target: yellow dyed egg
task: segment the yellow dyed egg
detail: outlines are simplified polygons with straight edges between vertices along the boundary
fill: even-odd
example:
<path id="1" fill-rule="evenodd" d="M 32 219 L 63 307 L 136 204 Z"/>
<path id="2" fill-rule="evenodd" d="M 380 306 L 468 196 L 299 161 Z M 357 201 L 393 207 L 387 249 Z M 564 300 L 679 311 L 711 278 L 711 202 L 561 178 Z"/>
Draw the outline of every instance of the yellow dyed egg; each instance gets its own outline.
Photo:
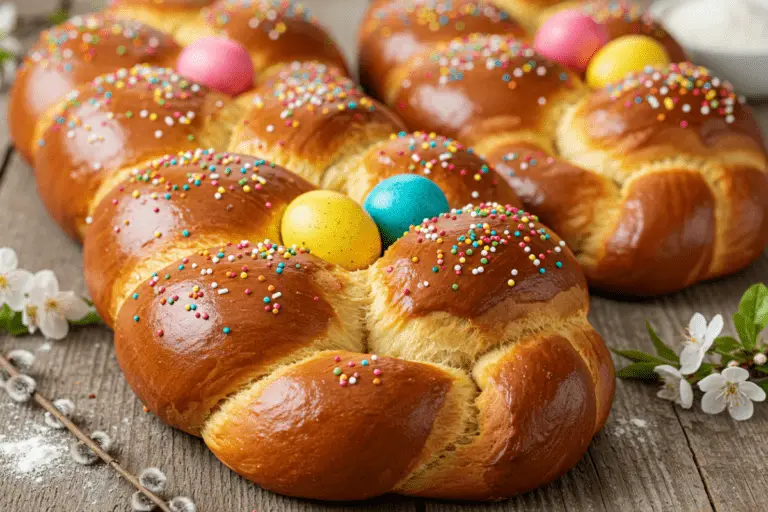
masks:
<path id="1" fill-rule="evenodd" d="M 646 36 L 636 35 L 629 35 L 620 37 L 603 46 L 592 58 L 587 68 L 586 77 L 588 84 L 593 88 L 601 88 L 613 83 L 623 80 L 628 73 L 642 71 L 646 66 L 661 67 L 667 66 L 670 62 L 667 52 L 661 44 L 654 39 Z"/>
<path id="2" fill-rule="evenodd" d="M 350 270 L 355 270 L 368 267 L 380 256 L 382 248 L 380 234 L 374 221 L 362 207 L 345 195 L 333 191 L 317 190 L 303 194 L 290 203 L 283 216 L 281 230 L 283 244 L 287 246 L 295 245 L 308 248 L 312 254 Z"/>

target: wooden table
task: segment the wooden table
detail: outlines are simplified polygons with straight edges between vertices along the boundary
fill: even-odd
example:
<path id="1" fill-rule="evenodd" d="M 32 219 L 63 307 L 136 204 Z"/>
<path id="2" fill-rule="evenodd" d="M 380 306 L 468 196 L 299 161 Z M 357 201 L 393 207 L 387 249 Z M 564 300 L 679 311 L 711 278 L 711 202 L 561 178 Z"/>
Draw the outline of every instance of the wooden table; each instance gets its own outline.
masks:
<path id="1" fill-rule="evenodd" d="M 595 511 L 754 511 L 767 509 L 765 491 L 768 487 L 768 404 L 757 405 L 754 419 L 739 424 L 724 414 L 715 417 L 703 414 L 697 404 L 687 412 L 655 397 L 655 386 L 619 381 L 611 417 L 603 431 L 596 436 L 587 454 L 571 472 L 548 486 L 512 500 L 494 504 L 457 504 L 390 496 L 357 505 L 328 504 L 285 498 L 262 490 L 228 470 L 213 457 L 200 440 L 171 429 L 147 412 L 124 381 L 115 359 L 111 331 L 98 326 L 76 330 L 63 342 L 46 343 L 39 336 L 16 338 L 0 336 L 0 351 L 22 348 L 36 352 L 39 359 L 34 374 L 43 393 L 49 397 L 69 397 L 78 404 L 77 422 L 89 430 L 104 429 L 115 438 L 117 458 L 134 473 L 149 465 L 163 468 L 169 479 L 169 495 L 184 494 L 193 497 L 202 512 L 290 510 L 295 512 L 352 509 L 407 512 Z M 0 157 L 7 155 L 0 180 L 0 245 L 15 248 L 25 269 L 54 269 L 63 288 L 85 293 L 80 247 L 65 236 L 49 218 L 37 196 L 32 172 L 9 148 L 6 124 L 6 95 L 0 96 Z M 762 259 L 740 274 L 652 301 L 629 303 L 594 297 L 590 319 L 611 346 L 650 350 L 652 346 L 644 330 L 648 319 L 666 340 L 679 340 L 687 321 L 696 310 L 709 317 L 720 312 L 727 316 L 726 331 L 734 333 L 730 317 L 737 307 L 739 297 L 751 283 L 768 281 L 768 251 Z M 81 512 L 130 510 L 131 487 L 102 465 L 81 467 L 63 457 L 56 467 L 33 476 L 9 474 L 2 467 L 10 462 L 0 453 L 0 512 L 52 511 Z M 4 394 L 0 394 L 0 441 L 41 433 L 42 413 L 36 406 L 14 406 Z M 359 15 L 360 9 L 345 0 L 315 0 L 326 9 L 319 12 L 340 35 L 347 50 L 355 44 L 342 13 Z M 62 451 L 69 439 L 67 433 L 44 433 Z M 768 107 L 759 105 L 760 118 L 768 134 Z"/>

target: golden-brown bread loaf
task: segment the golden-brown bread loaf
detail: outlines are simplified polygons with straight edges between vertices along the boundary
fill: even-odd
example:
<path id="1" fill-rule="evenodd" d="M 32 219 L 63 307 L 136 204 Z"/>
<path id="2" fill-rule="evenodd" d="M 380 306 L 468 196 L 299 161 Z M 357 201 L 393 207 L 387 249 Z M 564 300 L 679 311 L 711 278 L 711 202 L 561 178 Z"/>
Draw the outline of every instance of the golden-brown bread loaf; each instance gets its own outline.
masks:
<path id="1" fill-rule="evenodd" d="M 591 94 L 576 76 L 540 56 L 522 42 L 496 35 L 475 34 L 446 43 L 437 43 L 391 71 L 397 80 L 382 81 L 384 97 L 412 130 L 427 130 L 452 136 L 484 156 L 508 180 L 528 208 L 536 212 L 572 246 L 593 288 L 617 295 L 646 296 L 672 292 L 706 279 L 733 273 L 757 259 L 768 243 L 768 157 L 758 128 L 748 107 L 740 103 L 732 87 L 689 63 L 673 64 L 667 69 L 653 69 Z M 624 3 L 599 2 L 591 5 L 595 18 L 607 22 L 612 35 L 619 35 L 623 27 L 657 37 L 673 54 L 675 42 Z"/>
<path id="2" fill-rule="evenodd" d="M 711 76 L 704 68 L 683 64 L 630 76 L 619 84 L 585 97 L 566 114 L 560 125 L 557 140 L 560 159 L 530 144 L 500 143 L 486 155 L 517 190 L 528 207 L 540 212 L 542 219 L 569 240 L 593 286 L 617 294 L 650 295 L 675 291 L 697 282 L 736 272 L 758 258 L 768 243 L 768 158 L 761 135 L 750 109 L 741 102 L 730 85 Z"/>
<path id="3" fill-rule="evenodd" d="M 129 68 L 136 64 L 145 63 L 171 67 L 175 64 L 180 48 L 170 35 L 133 20 L 118 19 L 100 14 L 89 14 L 82 16 L 77 16 L 62 24 L 43 32 L 38 42 L 27 55 L 14 83 L 9 103 L 9 128 L 16 148 L 28 162 L 32 162 L 37 149 L 35 129 L 38 122 L 72 90 L 89 82 L 100 75 L 110 73 L 119 68 Z"/>
<path id="4" fill-rule="evenodd" d="M 589 298 L 579 265 L 563 242 L 538 222 L 536 217 L 515 207 L 493 203 L 455 210 L 418 226 L 398 242 L 368 271 L 348 272 L 294 248 L 284 248 L 272 242 L 235 244 L 200 250 L 159 270 L 136 289 L 119 311 L 115 324 L 117 358 L 130 384 L 150 410 L 170 424 L 202 438 L 215 454 L 232 469 L 274 492 L 315 499 L 358 500 L 390 492 L 454 499 L 500 499 L 524 492 L 553 479 L 575 465 L 607 418 L 613 394 L 613 367 L 607 350 L 586 319 Z"/>
<path id="5" fill-rule="evenodd" d="M 140 65 L 100 75 L 79 87 L 36 124 L 40 148 L 35 162 L 39 189 L 52 216 L 71 234 L 84 238 L 86 281 L 97 309 L 115 331 L 116 354 L 128 382 L 150 410 L 171 425 L 202 438 L 225 465 L 266 488 L 293 496 L 332 500 L 360 500 L 388 492 L 456 499 L 499 500 L 547 483 L 573 466 L 606 420 L 613 396 L 614 370 L 603 341 L 587 321 L 589 302 L 584 276 L 568 247 L 532 214 L 524 212 L 511 186 L 483 159 L 449 138 L 423 133 L 405 133 L 397 116 L 362 92 L 339 68 L 303 61 L 269 74 L 258 90 L 232 100 L 163 68 Z M 473 203 L 414 227 L 371 268 L 353 273 L 323 261 L 299 247 L 282 247 L 279 227 L 283 210 L 296 197 L 320 184 L 364 196 L 376 182 L 398 173 L 418 173 L 435 181 L 454 205 Z M 204 148 L 240 148 L 250 155 Z"/>
<path id="6" fill-rule="evenodd" d="M 376 97 L 384 98 L 386 90 L 397 85 L 391 72 L 414 56 L 438 42 L 445 42 L 461 35 L 480 33 L 506 35 L 524 38 L 527 32 L 506 12 L 483 0 L 376 0 L 369 6 L 369 11 L 359 31 L 359 64 L 360 80 L 363 86 Z"/>

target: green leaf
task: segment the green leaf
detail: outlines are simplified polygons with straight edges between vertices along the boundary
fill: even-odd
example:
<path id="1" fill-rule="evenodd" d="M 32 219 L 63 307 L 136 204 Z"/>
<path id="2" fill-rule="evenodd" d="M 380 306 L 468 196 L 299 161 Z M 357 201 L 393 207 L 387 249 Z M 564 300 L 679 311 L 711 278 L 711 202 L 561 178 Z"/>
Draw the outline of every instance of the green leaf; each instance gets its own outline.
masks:
<path id="1" fill-rule="evenodd" d="M 102 321 L 100 317 L 96 311 L 93 308 L 86 316 L 78 320 L 74 321 L 70 321 L 71 325 L 82 326 L 93 325 L 100 324 Z"/>
<path id="2" fill-rule="evenodd" d="M 757 365 L 754 369 L 762 373 L 768 374 L 768 364 L 764 365 L 758 366 Z"/>
<path id="3" fill-rule="evenodd" d="M 649 322 L 646 322 L 646 326 L 650 337 L 659 356 L 666 360 L 679 364 L 679 358 L 672 348 L 671 348 L 661 340 Z"/>
<path id="4" fill-rule="evenodd" d="M 22 312 L 15 312 L 9 320 L 7 326 L 7 330 L 10 334 L 14 336 L 18 336 L 22 335 L 29 334 L 27 327 L 22 323 Z"/>
<path id="5" fill-rule="evenodd" d="M 746 350 L 751 350 L 755 348 L 757 339 L 757 332 L 758 334 L 757 326 L 743 313 L 740 311 L 735 313 L 733 317 L 734 323 L 742 344 Z"/>
<path id="6" fill-rule="evenodd" d="M 762 389 L 768 393 L 768 379 L 766 379 L 758 382 L 757 383 Z"/>
<path id="7" fill-rule="evenodd" d="M 618 371 L 616 375 L 621 378 L 628 379 L 657 380 L 660 376 L 653 370 L 658 365 L 654 363 L 642 362 L 636 362 Z"/>
<path id="8" fill-rule="evenodd" d="M 657 357 L 640 351 L 634 350 L 622 350 L 611 348 L 614 353 L 628 359 L 633 362 L 643 362 L 654 363 L 657 365 L 666 364 L 670 363 L 661 359 Z"/>
<path id="9" fill-rule="evenodd" d="M 740 302 L 738 311 L 734 316 L 734 322 L 744 347 L 751 349 L 756 346 L 758 333 L 768 326 L 768 288 L 765 284 L 759 283 L 750 287 L 744 294 Z"/>
<path id="10" fill-rule="evenodd" d="M 739 306 L 739 312 L 743 313 L 755 323 L 761 330 L 768 327 L 768 286 L 762 283 L 757 283 L 749 288 L 743 296 Z"/>
<path id="11" fill-rule="evenodd" d="M 8 331 L 8 325 L 10 320 L 13 315 L 13 313 L 7 303 L 0 308 L 0 331 Z"/>
<path id="12" fill-rule="evenodd" d="M 729 336 L 722 336 L 715 339 L 714 343 L 714 347 L 720 351 L 722 351 L 718 353 L 729 353 L 735 350 L 742 348 L 740 342 L 734 338 Z"/>

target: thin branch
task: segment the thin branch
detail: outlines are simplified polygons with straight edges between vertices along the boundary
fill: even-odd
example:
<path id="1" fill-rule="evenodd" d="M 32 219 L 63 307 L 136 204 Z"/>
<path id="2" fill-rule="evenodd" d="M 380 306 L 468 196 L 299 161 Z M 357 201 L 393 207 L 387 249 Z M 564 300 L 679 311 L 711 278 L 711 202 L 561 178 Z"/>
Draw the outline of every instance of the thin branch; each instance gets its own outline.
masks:
<path id="1" fill-rule="evenodd" d="M 62 424 L 79 440 L 87 446 L 103 461 L 113 469 L 164 512 L 172 512 L 164 500 L 144 487 L 135 476 L 126 470 L 111 456 L 106 452 L 100 448 L 98 444 L 92 440 L 88 434 L 82 430 L 65 416 L 53 405 L 51 401 L 36 391 L 33 395 L 34 401 L 53 416 Z M 4 369 L 13 377 L 20 375 L 20 373 L 4 356 L 0 355 L 0 367 Z"/>

